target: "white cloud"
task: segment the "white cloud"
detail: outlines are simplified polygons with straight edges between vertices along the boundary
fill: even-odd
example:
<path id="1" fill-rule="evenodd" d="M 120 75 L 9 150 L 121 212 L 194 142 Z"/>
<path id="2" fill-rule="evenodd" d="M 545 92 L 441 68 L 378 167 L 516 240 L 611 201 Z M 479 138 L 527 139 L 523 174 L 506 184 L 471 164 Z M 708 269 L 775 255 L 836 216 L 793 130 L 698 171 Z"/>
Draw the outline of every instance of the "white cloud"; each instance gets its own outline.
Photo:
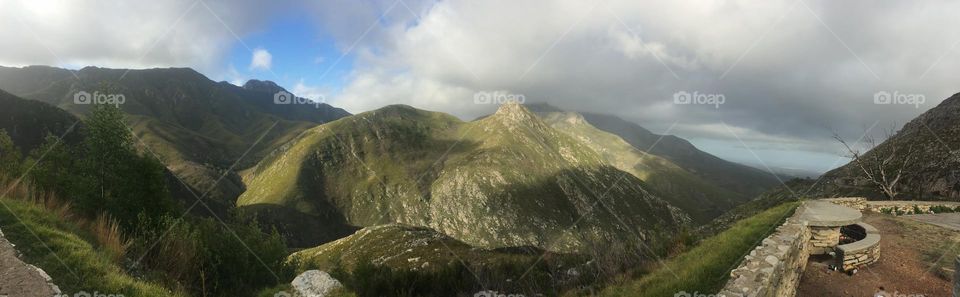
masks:
<path id="1" fill-rule="evenodd" d="M 272 66 L 272 55 L 265 49 L 261 48 L 253 49 L 249 70 L 270 70 Z"/>
<path id="2" fill-rule="evenodd" d="M 10 41 L 12 46 L 4 46 L 0 51 L 0 65 L 49 65 L 78 68 L 91 65 L 116 68 L 192 67 L 206 73 L 223 71 L 227 50 L 237 42 L 231 31 L 241 36 L 255 28 L 261 27 L 278 9 L 262 7 L 285 7 L 281 5 L 257 5 L 258 0 L 224 1 L 206 1 L 202 4 L 192 0 L 150 1 L 135 3 L 111 1 L 68 1 L 46 0 L 14 1 L 4 0 L 0 12 L 0 39 Z"/>
<path id="3" fill-rule="evenodd" d="M 479 90 L 504 89 L 524 94 L 529 101 L 546 101 L 566 109 L 608 112 L 660 129 L 680 120 L 676 134 L 737 140 L 717 129 L 703 129 L 725 121 L 741 135 L 763 135 L 747 140 L 760 145 L 792 146 L 805 151 L 827 144 L 834 129 L 849 138 L 857 138 L 875 120 L 905 122 L 959 89 L 950 71 L 960 64 L 960 54 L 951 53 L 952 45 L 960 39 L 960 33 L 942 29 L 960 27 L 960 21 L 951 12 L 960 10 L 960 3 L 894 1 L 865 6 L 839 1 L 628 1 L 590 2 L 569 0 L 553 1 L 480 1 L 452 0 L 413 6 L 420 20 L 405 9 L 391 9 L 375 29 L 353 47 L 355 70 L 334 103 L 356 112 L 398 103 L 447 112 L 469 119 L 491 111 L 491 106 L 472 104 L 472 94 Z M 929 102 L 918 110 L 910 106 L 877 106 L 871 100 L 876 91 L 889 89 L 925 94 Z M 721 108 L 672 104 L 672 93 L 683 90 L 725 94 L 727 101 Z M 368 25 L 369 17 L 338 33 L 342 43 L 352 45 Z M 378 11 L 387 11 L 391 2 L 387 0 Z"/>
<path id="4" fill-rule="evenodd" d="M 326 103 L 326 97 L 328 93 L 329 95 L 329 90 L 319 86 L 309 85 L 305 84 L 303 79 L 301 78 L 294 86 L 291 92 L 297 96 L 305 98 L 310 99 L 316 102 Z"/>

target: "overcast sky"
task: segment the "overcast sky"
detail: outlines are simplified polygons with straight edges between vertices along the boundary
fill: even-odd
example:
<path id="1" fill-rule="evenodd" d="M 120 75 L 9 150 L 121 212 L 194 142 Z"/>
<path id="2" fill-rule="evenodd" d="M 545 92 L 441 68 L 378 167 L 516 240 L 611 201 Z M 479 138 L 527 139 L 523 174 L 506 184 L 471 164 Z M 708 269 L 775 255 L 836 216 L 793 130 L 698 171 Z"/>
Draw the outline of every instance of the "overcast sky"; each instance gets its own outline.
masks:
<path id="1" fill-rule="evenodd" d="M 240 84 L 250 78 L 273 80 L 305 97 L 314 97 L 356 113 L 398 103 L 447 112 L 467 120 L 494 110 L 495 104 L 474 104 L 477 92 L 501 92 L 522 95 L 527 102 L 547 102 L 568 110 L 613 113 L 659 133 L 677 134 L 692 141 L 702 149 L 738 162 L 821 171 L 843 164 L 840 146 L 830 139 L 834 130 L 853 143 L 870 127 L 879 133 L 884 128 L 901 125 L 960 90 L 954 72 L 960 62 L 960 1 L 814 1 L 815 0 L 709 1 L 0 1 L 0 66 L 48 65 L 77 69 L 89 65 L 114 68 L 192 67 L 214 79 Z M 722 98 L 722 104 L 675 104 L 675 95 L 682 92 Z M 875 96 L 879 91 L 902 95 L 900 102 L 918 104 L 875 104 Z M 922 101 L 903 102 L 920 94 Z"/>

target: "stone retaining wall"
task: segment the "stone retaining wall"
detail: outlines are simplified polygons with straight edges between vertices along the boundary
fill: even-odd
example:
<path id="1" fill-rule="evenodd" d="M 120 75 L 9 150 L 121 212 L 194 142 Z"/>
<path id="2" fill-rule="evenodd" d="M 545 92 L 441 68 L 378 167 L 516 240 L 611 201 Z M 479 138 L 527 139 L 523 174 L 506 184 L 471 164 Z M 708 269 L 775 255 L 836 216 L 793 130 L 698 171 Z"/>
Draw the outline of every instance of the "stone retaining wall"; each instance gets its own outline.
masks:
<path id="1" fill-rule="evenodd" d="M 830 227 L 810 226 L 811 238 L 810 242 L 811 248 L 810 252 L 814 255 L 820 255 L 827 254 L 834 251 L 834 249 L 839 241 L 841 227 Z"/>
<path id="2" fill-rule="evenodd" d="M 891 212 L 896 215 L 898 212 L 905 214 L 916 214 L 916 210 L 919 209 L 921 213 L 931 213 L 931 207 L 942 206 L 953 208 L 960 207 L 960 202 L 944 201 L 869 201 L 867 204 L 867 209 L 878 213 Z"/>
<path id="3" fill-rule="evenodd" d="M 931 207 L 942 206 L 953 208 L 960 207 L 960 202 L 946 201 L 908 201 L 904 200 L 894 201 L 869 201 L 863 197 L 843 197 L 839 198 L 828 198 L 822 200 L 843 206 L 854 208 L 862 211 L 867 210 L 878 213 L 890 212 L 895 214 L 899 212 L 906 214 L 914 214 L 918 208 L 921 213 L 930 213 Z"/>
<path id="4" fill-rule="evenodd" d="M 810 254 L 810 228 L 799 218 L 802 212 L 802 206 L 797 209 L 795 214 L 789 218 L 758 246 L 746 256 L 740 266 L 731 272 L 731 278 L 717 296 L 732 297 L 765 297 L 794 296 L 801 276 Z"/>
<path id="5" fill-rule="evenodd" d="M 866 198 L 862 197 L 842 197 L 840 198 L 835 198 L 823 199 L 825 200 L 839 205 L 853 208 L 862 211 L 867 208 L 868 202 Z"/>
<path id="6" fill-rule="evenodd" d="M 858 223 L 864 230 L 866 235 L 863 239 L 847 244 L 837 246 L 837 258 L 838 258 L 843 270 L 848 271 L 873 263 L 879 260 L 880 255 L 879 242 L 880 238 L 878 230 L 874 227 L 865 223 Z"/>

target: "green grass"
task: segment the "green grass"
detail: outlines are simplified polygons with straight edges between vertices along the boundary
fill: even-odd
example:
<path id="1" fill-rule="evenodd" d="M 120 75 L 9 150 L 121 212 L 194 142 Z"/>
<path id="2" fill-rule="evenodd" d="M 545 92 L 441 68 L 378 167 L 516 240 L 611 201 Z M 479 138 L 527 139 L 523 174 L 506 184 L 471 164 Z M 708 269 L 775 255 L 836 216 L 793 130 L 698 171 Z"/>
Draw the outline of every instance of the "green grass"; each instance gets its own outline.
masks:
<path id="1" fill-rule="evenodd" d="M 672 296 L 679 291 L 698 292 L 706 294 L 719 291 L 728 279 L 729 273 L 755 245 L 760 240 L 769 234 L 791 214 L 800 203 L 790 202 L 775 207 L 748 218 L 739 221 L 726 231 L 704 240 L 696 247 L 674 258 L 668 260 L 657 270 L 638 279 L 622 285 L 610 287 L 603 291 L 599 296 Z"/>
<path id="2" fill-rule="evenodd" d="M 0 207 L 0 228 L 8 240 L 16 245 L 16 249 L 24 255 L 25 261 L 41 268 L 50 275 L 63 292 L 71 294 L 81 291 L 109 294 L 122 294 L 126 296 L 183 296 L 159 285 L 130 276 L 111 260 L 110 255 L 102 249 L 95 247 L 93 236 L 74 224 L 37 205 L 25 201 L 0 198 L 5 207 Z"/>

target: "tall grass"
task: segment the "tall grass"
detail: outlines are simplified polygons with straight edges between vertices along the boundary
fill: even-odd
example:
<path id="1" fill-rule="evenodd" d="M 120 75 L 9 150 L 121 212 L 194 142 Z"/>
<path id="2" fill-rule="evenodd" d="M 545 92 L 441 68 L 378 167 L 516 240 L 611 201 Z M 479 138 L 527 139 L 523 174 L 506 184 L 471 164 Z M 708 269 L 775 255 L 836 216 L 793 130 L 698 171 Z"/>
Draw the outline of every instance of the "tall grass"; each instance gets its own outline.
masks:
<path id="1" fill-rule="evenodd" d="M 124 237 L 120 230 L 120 226 L 115 220 L 110 219 L 108 215 L 101 214 L 93 221 L 86 224 L 87 230 L 88 228 L 101 247 L 108 252 L 115 263 L 119 263 L 125 255 L 132 242 Z"/>
<path id="2" fill-rule="evenodd" d="M 94 221 L 85 218 L 74 211 L 71 203 L 60 198 L 52 192 L 39 190 L 22 179 L 12 179 L 0 176 L 0 185 L 3 185 L 0 194 L 4 194 L 2 199 L 12 199 L 26 202 L 42 208 L 56 216 L 79 226 L 89 233 L 100 248 L 109 254 L 114 263 L 120 263 L 132 243 L 121 231 L 118 222 L 112 219 L 106 214 L 100 214 Z"/>
<path id="3" fill-rule="evenodd" d="M 180 291 L 172 291 L 155 283 L 134 277 L 124 271 L 116 256 L 125 244 L 122 236 L 116 227 L 116 223 L 106 217 L 95 220 L 85 220 L 73 214 L 68 204 L 50 194 L 31 190 L 30 186 L 3 179 L 0 194 L 0 226 L 3 230 L 5 238 L 16 244 L 16 248 L 23 256 L 25 261 L 41 268 L 51 276 L 60 289 L 67 293 L 75 293 L 81 291 L 128 296 L 184 296 Z"/>

